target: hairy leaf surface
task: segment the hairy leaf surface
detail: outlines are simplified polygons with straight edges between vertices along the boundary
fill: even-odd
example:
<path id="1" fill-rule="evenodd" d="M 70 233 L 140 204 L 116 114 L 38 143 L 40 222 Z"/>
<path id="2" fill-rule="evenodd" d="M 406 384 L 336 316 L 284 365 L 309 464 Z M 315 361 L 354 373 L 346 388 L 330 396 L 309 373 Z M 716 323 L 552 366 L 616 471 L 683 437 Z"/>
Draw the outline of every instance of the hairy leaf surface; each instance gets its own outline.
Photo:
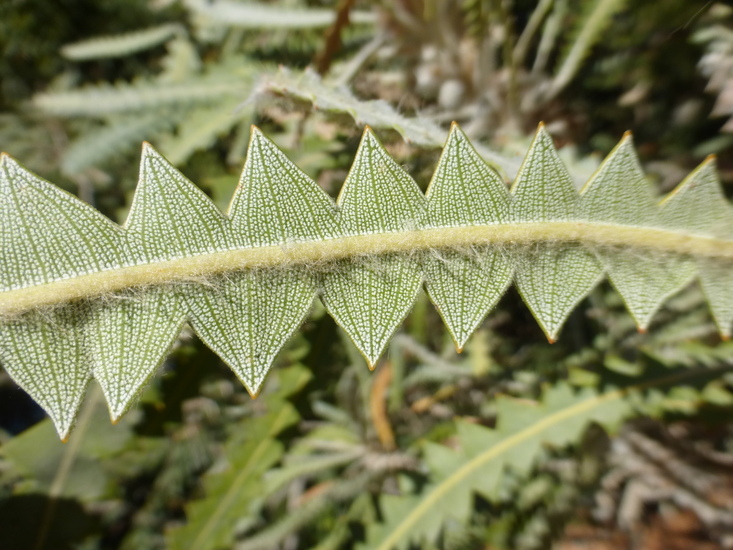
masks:
<path id="1" fill-rule="evenodd" d="M 95 376 L 103 387 L 114 420 L 127 410 L 156 369 L 185 321 L 234 371 L 250 392 L 256 395 L 277 352 L 300 325 L 318 296 L 373 367 L 424 285 L 460 349 L 513 281 L 550 341 L 557 338 L 567 316 L 604 276 L 617 288 L 640 329 L 645 329 L 665 299 L 696 278 L 700 281 L 722 335 L 729 337 L 733 320 L 733 214 L 718 185 L 713 161 L 708 159 L 659 205 L 640 168 L 627 134 L 579 194 L 559 157 L 548 134 L 540 127 L 510 191 L 454 125 L 426 195 L 367 129 L 339 198 L 335 202 L 257 129 L 252 130 L 248 158 L 227 214 L 219 211 L 207 196 L 146 143 L 143 148 L 139 185 L 126 224 L 118 226 L 81 201 L 34 175 L 4 154 L 0 166 L 0 360 L 14 379 L 39 402 L 52 417 L 62 438 L 68 435 L 89 379 Z"/>

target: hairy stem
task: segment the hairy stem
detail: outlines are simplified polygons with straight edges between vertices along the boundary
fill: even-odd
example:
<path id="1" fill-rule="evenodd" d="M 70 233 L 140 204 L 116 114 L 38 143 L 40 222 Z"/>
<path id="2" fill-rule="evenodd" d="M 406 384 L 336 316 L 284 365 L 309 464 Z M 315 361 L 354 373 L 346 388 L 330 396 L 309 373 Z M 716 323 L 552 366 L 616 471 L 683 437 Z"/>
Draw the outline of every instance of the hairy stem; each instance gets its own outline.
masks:
<path id="1" fill-rule="evenodd" d="M 299 265 L 312 266 L 338 260 L 395 253 L 402 254 L 427 250 L 459 249 L 485 245 L 504 247 L 550 244 L 577 243 L 592 248 L 621 247 L 647 253 L 671 254 L 733 260 L 733 242 L 677 232 L 671 230 L 591 222 L 573 221 L 566 222 L 513 223 L 458 227 L 445 227 L 342 237 L 333 239 L 221 251 L 153 263 L 122 267 L 0 293 L 0 316 L 16 315 L 40 307 L 58 305 L 78 298 L 90 298 L 131 288 L 205 278 L 209 276 L 245 269 L 286 267 Z"/>

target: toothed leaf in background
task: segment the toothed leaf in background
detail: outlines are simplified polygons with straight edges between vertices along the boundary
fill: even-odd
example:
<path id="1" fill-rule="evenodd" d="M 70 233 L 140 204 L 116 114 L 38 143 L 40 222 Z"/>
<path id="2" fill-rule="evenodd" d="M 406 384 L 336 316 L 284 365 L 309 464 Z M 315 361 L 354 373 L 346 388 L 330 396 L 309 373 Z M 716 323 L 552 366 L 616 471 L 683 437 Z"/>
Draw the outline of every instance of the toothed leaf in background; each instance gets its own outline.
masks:
<path id="1" fill-rule="evenodd" d="M 317 111 L 351 116 L 358 125 L 367 125 L 376 129 L 393 129 L 406 141 L 422 147 L 440 147 L 444 142 L 444 130 L 426 117 L 405 117 L 388 102 L 383 100 L 360 100 L 346 87 L 333 85 L 322 81 L 319 74 L 309 68 L 300 73 L 286 68 L 280 68 L 276 73 L 264 75 L 260 80 L 259 96 L 270 94 L 278 96 L 284 95 L 302 101 L 310 102 Z M 520 163 L 516 158 L 508 157 L 480 144 L 473 144 L 484 160 L 509 177 L 516 176 Z"/>
<path id="2" fill-rule="evenodd" d="M 16 489 L 17 494 L 47 493 L 50 498 L 76 498 L 87 502 L 121 493 L 125 488 L 115 483 L 110 466 L 111 460 L 120 452 L 127 448 L 134 434 L 135 417 L 128 417 L 111 430 L 99 388 L 90 388 L 87 399 L 82 403 L 75 429 L 74 443 L 64 444 L 53 437 L 54 428 L 51 419 L 45 419 L 3 443 L 2 458 L 15 472 L 32 479 L 33 483 Z M 50 545 L 39 544 L 44 534 L 41 529 L 34 529 L 28 536 L 34 540 L 36 547 L 46 548 Z M 0 522 L 6 530 L 12 525 L 6 515 Z M 55 518 L 57 524 L 64 520 L 62 511 L 56 511 Z M 46 542 L 52 541 L 51 546 L 55 546 L 56 541 L 46 533 Z M 21 548 L 34 547 L 30 545 Z"/>
<path id="3" fill-rule="evenodd" d="M 571 440 L 576 440 L 590 422 L 599 422 L 612 429 L 631 412 L 631 405 L 626 399 L 625 390 L 614 390 L 598 395 L 588 390 L 576 394 L 565 384 L 559 383 L 544 392 L 537 402 L 505 398 L 497 399 L 497 427 L 492 429 L 458 422 L 457 435 L 450 450 L 433 444 L 426 448 L 425 457 L 432 482 L 416 493 L 403 495 L 382 495 L 380 500 L 383 522 L 368 527 L 365 545 L 358 547 L 373 550 L 389 550 L 408 547 L 416 543 L 421 547 L 434 542 L 450 518 L 459 517 L 465 524 L 473 492 L 479 493 L 491 503 L 503 498 L 498 481 L 508 468 L 517 476 L 523 479 L 537 458 L 540 448 L 546 446 L 561 447 Z M 671 377 L 664 376 L 647 385 L 668 385 Z M 690 375 L 689 371 L 680 376 Z"/>
<path id="4" fill-rule="evenodd" d="M 581 247 L 564 245 L 559 247 L 552 243 L 540 243 L 530 247 L 518 247 L 512 250 L 515 264 L 515 280 L 520 293 L 550 341 L 556 340 L 563 323 L 572 310 L 601 279 L 603 275 L 602 267 L 593 253 Z M 541 125 L 512 187 L 512 214 L 515 222 L 562 222 L 577 219 L 578 209 L 578 195 L 568 174 L 557 154 L 549 135 Z"/>
<path id="5" fill-rule="evenodd" d="M 198 17 L 214 24 L 232 26 L 250 29 L 297 29 L 326 27 L 333 23 L 336 16 L 332 9 L 315 9 L 291 8 L 281 5 L 274 6 L 263 4 L 220 1 L 213 3 L 200 0 L 189 0 L 188 4 L 195 12 Z M 348 18 L 354 23 L 374 23 L 376 19 L 374 13 L 361 11 L 352 11 Z"/>
<path id="6" fill-rule="evenodd" d="M 577 444 L 590 424 L 599 424 L 610 432 L 616 431 L 625 419 L 636 412 L 658 416 L 667 411 L 676 411 L 681 402 L 694 402 L 701 399 L 710 380 L 720 375 L 721 370 L 680 368 L 673 370 L 657 365 L 646 370 L 642 379 L 618 378 L 621 388 L 598 393 L 588 387 L 577 392 L 566 383 L 559 382 L 543 391 L 537 400 L 500 397 L 496 400 L 496 428 L 488 428 L 472 423 L 457 421 L 457 433 L 447 441 L 448 449 L 433 444 L 425 447 L 424 456 L 431 481 L 418 489 L 405 487 L 399 495 L 382 494 L 379 500 L 382 522 L 368 526 L 365 544 L 357 548 L 373 550 L 391 550 L 416 545 L 422 548 L 434 543 L 455 516 L 465 516 L 466 506 L 471 506 L 473 493 L 477 493 L 492 504 L 506 500 L 506 485 L 500 479 L 508 477 L 523 484 L 532 474 L 532 468 L 547 448 L 559 449 L 573 442 Z M 664 388 L 674 388 L 684 384 L 687 391 L 680 401 L 660 403 Z"/>
<path id="7" fill-rule="evenodd" d="M 234 127 L 244 119 L 251 119 L 252 114 L 251 109 L 242 107 L 240 98 L 235 96 L 228 98 L 224 98 L 215 105 L 203 107 L 190 113 L 179 125 L 175 134 L 168 134 L 160 142 L 160 149 L 167 159 L 173 164 L 180 164 L 185 162 L 195 151 L 210 148 L 214 145 L 218 137 L 226 135 Z"/>
<path id="8" fill-rule="evenodd" d="M 166 547 L 175 550 L 215 550 L 232 547 L 235 537 L 233 526 L 246 517 L 249 512 L 262 497 L 265 487 L 264 475 L 281 457 L 284 451 L 283 444 L 276 438 L 282 431 L 296 423 L 300 418 L 298 412 L 292 404 L 286 401 L 287 397 L 299 391 L 312 377 L 311 372 L 297 364 L 277 372 L 276 393 L 263 395 L 265 413 L 249 418 L 247 422 L 234 427 L 234 431 L 225 448 L 226 464 L 202 478 L 206 497 L 189 503 L 186 507 L 187 524 L 170 530 L 166 534 Z"/>
<path id="9" fill-rule="evenodd" d="M 65 45 L 61 50 L 62 55 L 69 60 L 80 61 L 122 57 L 152 48 L 166 41 L 175 36 L 184 32 L 183 26 L 176 24 L 164 24 L 139 31 L 112 36 L 105 36 Z"/>
<path id="10" fill-rule="evenodd" d="M 171 128 L 187 113 L 173 110 L 163 109 L 154 113 L 144 114 L 124 115 L 109 117 L 101 127 L 86 133 L 80 138 L 73 141 L 64 153 L 61 165 L 63 173 L 73 175 L 82 173 L 87 169 L 99 167 L 117 159 L 121 153 L 139 149 L 140 141 L 151 138 Z"/>
<path id="11" fill-rule="evenodd" d="M 154 80 L 139 80 L 129 84 L 87 86 L 78 90 L 42 93 L 33 96 L 33 105 L 46 113 L 66 117 L 99 117 L 118 114 L 146 113 L 153 109 L 180 108 L 219 103 L 223 98 L 233 96 L 240 97 L 247 84 L 238 73 L 230 68 L 223 68 L 218 72 L 186 81 L 162 82 Z M 245 67 L 245 76 L 251 78 L 250 72 L 254 72 L 251 67 Z"/>
<path id="12" fill-rule="evenodd" d="M 512 266 L 506 258 L 506 252 L 496 247 L 485 246 L 461 251 L 435 251 L 424 255 L 422 262 L 426 280 L 426 290 L 440 313 L 458 348 L 462 348 L 468 338 L 504 293 L 512 279 Z M 463 226 L 506 223 L 510 216 L 508 190 L 498 176 L 479 156 L 461 130 L 454 124 L 427 192 L 429 225 L 433 227 Z"/>

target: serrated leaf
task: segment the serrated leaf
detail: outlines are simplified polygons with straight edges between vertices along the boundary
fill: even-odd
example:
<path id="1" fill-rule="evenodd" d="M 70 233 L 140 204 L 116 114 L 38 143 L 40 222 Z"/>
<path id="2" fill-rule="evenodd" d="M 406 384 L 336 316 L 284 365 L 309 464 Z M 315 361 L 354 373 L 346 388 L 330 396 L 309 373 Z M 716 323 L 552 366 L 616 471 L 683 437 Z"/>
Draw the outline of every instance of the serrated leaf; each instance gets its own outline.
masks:
<path id="1" fill-rule="evenodd" d="M 338 262 L 333 273 L 324 273 L 322 280 L 322 292 L 324 303 L 329 312 L 351 337 L 372 368 L 383 351 L 389 339 L 411 308 L 422 282 L 422 274 L 419 266 L 409 258 L 392 255 L 375 262 L 368 258 L 352 262 Z M 351 169 L 337 201 L 340 223 L 345 235 L 367 235 L 418 229 L 426 222 L 426 200 L 416 184 L 388 155 L 371 131 L 367 128 Z"/>
<path id="2" fill-rule="evenodd" d="M 378 262 L 367 260 L 359 262 L 339 262 L 334 273 L 328 273 L 322 281 L 322 295 L 324 304 L 335 321 L 347 332 L 372 369 L 383 352 L 391 336 L 402 322 L 413 305 L 422 284 L 422 273 L 418 266 L 400 257 L 382 257 Z"/>
<path id="3" fill-rule="evenodd" d="M 617 146 L 613 149 L 581 191 L 581 217 L 587 220 L 627 225 L 641 225 L 656 224 L 657 213 L 652 190 L 643 173 L 633 146 L 633 140 L 630 133 L 626 133 Z"/>
<path id="4" fill-rule="evenodd" d="M 53 420 L 60 438 L 66 441 L 72 428 L 85 391 L 92 374 L 84 348 L 84 328 L 87 319 L 85 311 L 69 306 L 49 312 L 31 312 L 19 318 L 4 323 L 0 329 L 0 352 L 5 370 L 49 415 Z"/>
<path id="5" fill-rule="evenodd" d="M 571 220 L 577 218 L 578 198 L 571 178 L 559 157 L 550 136 L 541 124 L 512 186 L 512 219 L 516 222 L 534 223 Z"/>
<path id="6" fill-rule="evenodd" d="M 731 338 L 733 326 L 733 297 L 729 291 L 733 286 L 733 262 L 718 262 L 704 258 L 699 258 L 697 264 L 701 285 L 720 333 L 726 338 Z"/>
<path id="7" fill-rule="evenodd" d="M 92 362 L 92 373 L 101 386 L 109 406 L 110 418 L 116 423 L 130 407 L 145 385 L 155 372 L 178 335 L 186 319 L 186 309 L 175 294 L 164 288 L 149 290 L 139 295 L 122 296 L 101 304 L 91 311 L 90 325 L 95 327 L 87 332 L 87 352 Z"/>
<path id="8" fill-rule="evenodd" d="M 466 341 L 502 296 L 512 279 L 513 268 L 504 251 L 488 247 L 475 247 L 460 251 L 437 250 L 425 255 L 422 263 L 426 279 L 426 289 L 449 330 L 458 349 L 462 348 Z M 458 126 L 454 124 L 427 192 L 429 226 L 434 227 L 469 226 L 480 224 L 506 223 L 510 216 L 509 195 L 503 181 L 482 160 Z"/>
<path id="9" fill-rule="evenodd" d="M 337 201 L 339 209 L 339 218 L 345 235 L 361 235 L 414 230 L 422 227 L 426 223 L 427 207 L 425 198 L 414 181 L 387 153 L 372 131 L 367 127 L 364 134 L 352 166 Z"/>
<path id="10" fill-rule="evenodd" d="M 709 157 L 682 182 L 663 203 L 660 216 L 662 225 L 671 229 L 681 224 L 691 232 L 707 237 L 729 239 L 733 238 L 733 210 L 723 195 L 715 168 L 714 157 Z M 690 266 L 691 271 L 697 268 L 701 284 L 709 303 L 716 322 L 722 334 L 726 337 L 730 337 L 733 320 L 733 297 L 726 290 L 733 282 L 733 266 L 730 262 L 722 264 L 703 258 L 697 258 L 697 266 Z"/>
<path id="11" fill-rule="evenodd" d="M 665 300 L 685 286 L 693 279 L 696 273 L 696 266 L 690 258 L 670 256 L 654 257 L 636 251 L 623 249 L 607 249 L 599 252 L 613 285 L 622 297 L 629 311 L 640 330 L 646 330 L 654 314 Z"/>
<path id="12" fill-rule="evenodd" d="M 604 270 L 592 250 L 566 245 L 559 247 L 550 242 L 527 248 L 523 247 L 513 250 L 515 266 L 515 280 L 520 293 L 550 341 L 556 340 L 564 321 L 577 304 L 602 278 Z M 512 209 L 513 219 L 519 222 L 531 223 L 572 221 L 578 218 L 579 200 L 570 177 L 556 153 L 549 135 L 541 125 L 512 188 Z"/>
<path id="13" fill-rule="evenodd" d="M 209 287 L 195 287 L 185 294 L 192 326 L 201 339 L 229 365 L 251 395 L 256 396 L 277 353 L 301 324 L 308 313 L 315 298 L 317 289 L 313 276 L 305 271 L 256 270 L 240 273 Z"/>
<path id="14" fill-rule="evenodd" d="M 222 356 L 253 394 L 257 392 L 276 354 L 307 313 L 317 293 L 372 366 L 414 302 L 423 282 L 460 348 L 502 294 L 512 275 L 523 298 L 550 339 L 556 338 L 567 315 L 607 271 L 639 325 L 643 328 L 666 297 L 698 276 L 723 335 L 729 334 L 733 313 L 730 267 L 733 262 L 733 220 L 709 160 L 660 206 L 654 202 L 626 136 L 579 196 L 545 131 L 541 126 L 509 194 L 461 132 L 453 128 L 426 197 L 367 129 L 337 204 L 255 128 L 246 163 L 228 214 L 222 214 L 206 196 L 148 145 L 144 147 L 139 186 L 125 227 L 119 227 L 77 199 L 33 175 L 3 154 L 0 172 L 0 355 L 10 374 L 34 396 L 53 417 L 62 436 L 68 433 L 91 372 L 101 380 L 114 419 L 126 409 L 160 362 L 182 322 L 188 319 L 210 347 Z"/>
<path id="15" fill-rule="evenodd" d="M 423 270 L 426 280 L 426 290 L 439 312 L 460 352 L 468 339 L 503 295 L 512 280 L 513 269 L 504 252 L 481 246 L 471 250 L 461 251 L 436 251 L 426 256 L 423 261 Z"/>
<path id="16" fill-rule="evenodd" d="M 0 162 L 0 218 L 2 225 L 0 236 L 0 250 L 2 254 L 0 265 L 0 291 L 42 284 L 109 269 L 120 265 L 128 259 L 124 254 L 123 235 L 116 225 L 96 211 L 66 192 L 27 171 L 8 156 L 3 156 Z"/>
<path id="17" fill-rule="evenodd" d="M 234 194 L 229 211 L 238 241 L 244 246 L 286 245 L 301 241 L 332 239 L 342 234 L 336 215 L 336 208 L 331 198 L 294 164 L 267 138 L 253 126 L 247 158 L 239 184 Z"/>
<path id="18" fill-rule="evenodd" d="M 136 262 L 156 262 L 209 253 L 219 250 L 225 250 L 234 247 L 229 222 L 201 190 L 184 177 L 148 144 L 144 143 L 139 182 L 125 227 L 129 245 Z"/>
<path id="19" fill-rule="evenodd" d="M 643 174 L 633 147 L 631 135 L 627 133 L 583 189 L 581 197 L 582 214 L 586 219 L 621 225 L 641 225 L 656 226 L 662 224 L 652 191 Z M 629 311 L 640 329 L 645 330 L 654 314 L 665 299 L 676 292 L 690 281 L 695 273 L 695 266 L 689 258 L 669 256 L 661 258 L 636 250 L 617 247 L 609 247 L 596 250 L 606 269 L 611 282 L 621 295 Z"/>
<path id="20" fill-rule="evenodd" d="M 709 157 L 674 189 L 670 195 L 663 201 L 660 216 L 661 225 L 670 229 L 684 227 L 687 232 L 701 235 L 712 238 L 718 237 L 728 239 L 733 238 L 733 210 L 724 197 L 720 185 L 719 179 L 715 170 L 715 161 L 713 156 Z"/>

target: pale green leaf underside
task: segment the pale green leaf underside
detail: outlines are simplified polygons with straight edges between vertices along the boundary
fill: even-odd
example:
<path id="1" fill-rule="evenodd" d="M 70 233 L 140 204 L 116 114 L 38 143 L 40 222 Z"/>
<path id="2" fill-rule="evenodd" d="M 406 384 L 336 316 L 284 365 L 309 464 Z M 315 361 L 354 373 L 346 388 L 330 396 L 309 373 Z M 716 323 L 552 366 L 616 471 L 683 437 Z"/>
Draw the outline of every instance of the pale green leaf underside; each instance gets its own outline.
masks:
<path id="1" fill-rule="evenodd" d="M 426 195 L 390 156 L 368 129 L 337 201 L 333 200 L 254 127 L 247 160 L 228 212 L 223 215 L 205 195 L 148 145 L 144 146 L 138 187 L 126 224 L 120 227 L 74 197 L 25 170 L 8 156 L 3 156 L 0 169 L 0 360 L 14 379 L 36 399 L 53 418 L 62 437 L 68 435 L 89 378 L 94 377 L 101 383 L 114 420 L 126 411 L 159 365 L 185 321 L 234 371 L 251 393 L 256 395 L 277 353 L 305 318 L 317 296 L 373 366 L 424 286 L 460 349 L 513 281 L 550 341 L 556 339 L 568 314 L 605 275 L 618 290 L 642 330 L 665 299 L 695 278 L 699 279 L 722 335 L 729 336 L 733 319 L 733 216 L 719 186 L 712 161 L 706 161 L 659 205 L 638 166 L 629 135 L 624 138 L 578 195 L 544 128 L 540 128 L 510 192 L 476 152 L 463 133 L 454 125 Z"/>

